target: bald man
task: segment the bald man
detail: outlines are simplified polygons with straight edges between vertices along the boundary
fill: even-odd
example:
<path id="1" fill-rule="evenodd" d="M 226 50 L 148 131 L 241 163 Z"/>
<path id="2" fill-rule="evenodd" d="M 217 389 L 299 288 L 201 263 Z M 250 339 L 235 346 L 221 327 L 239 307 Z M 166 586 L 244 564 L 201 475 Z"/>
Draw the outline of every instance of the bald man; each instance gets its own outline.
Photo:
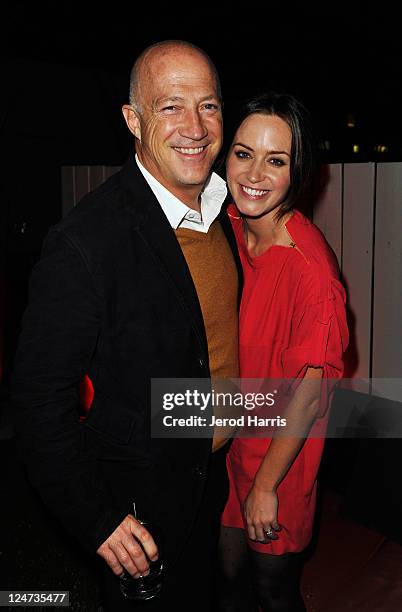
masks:
<path id="1" fill-rule="evenodd" d="M 31 480 L 56 516 L 102 564 L 105 611 L 146 609 L 121 594 L 118 580 L 124 571 L 135 578 L 148 571 L 149 561 L 158 558 L 158 540 L 133 517 L 133 500 L 141 518 L 158 524 L 163 537 L 164 585 L 161 592 L 146 604 L 147 610 L 209 610 L 213 559 L 219 520 L 227 490 L 224 451 L 209 439 L 152 439 L 150 429 L 150 383 L 152 378 L 237 377 L 237 312 L 239 263 L 230 225 L 221 207 L 226 195 L 225 182 L 211 170 L 222 143 L 221 93 L 217 73 L 209 57 L 201 50 L 183 41 L 164 41 L 145 50 L 137 60 L 131 74 L 129 103 L 123 107 L 123 116 L 135 140 L 135 151 L 120 172 L 82 200 L 70 215 L 50 230 L 32 277 L 29 303 L 24 319 L 14 374 L 13 393 L 18 419 L 20 449 Z M 78 421 L 79 399 L 77 389 L 85 374 L 90 378 L 95 392 L 87 420 Z"/>

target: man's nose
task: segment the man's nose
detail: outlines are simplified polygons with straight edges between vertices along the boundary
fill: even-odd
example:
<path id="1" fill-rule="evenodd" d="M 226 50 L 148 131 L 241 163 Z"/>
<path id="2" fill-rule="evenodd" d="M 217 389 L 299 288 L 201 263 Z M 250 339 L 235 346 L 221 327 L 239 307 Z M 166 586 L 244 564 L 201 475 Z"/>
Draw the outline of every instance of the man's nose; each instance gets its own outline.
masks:
<path id="1" fill-rule="evenodd" d="M 201 140 L 207 136 L 208 131 L 204 123 L 201 115 L 198 110 L 189 110 L 186 114 L 182 125 L 180 129 L 180 135 L 189 139 L 197 141 Z"/>

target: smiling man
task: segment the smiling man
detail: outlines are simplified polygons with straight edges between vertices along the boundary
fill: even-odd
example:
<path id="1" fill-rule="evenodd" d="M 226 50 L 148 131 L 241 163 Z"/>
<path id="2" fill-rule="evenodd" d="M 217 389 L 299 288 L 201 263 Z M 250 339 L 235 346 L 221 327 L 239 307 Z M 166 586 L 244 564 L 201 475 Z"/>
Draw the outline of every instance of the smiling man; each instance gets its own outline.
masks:
<path id="1" fill-rule="evenodd" d="M 217 74 L 210 60 L 198 50 L 187 45 L 164 44 L 147 49 L 137 61 L 132 72 L 130 90 L 130 104 L 122 108 L 128 127 L 136 138 L 136 149 L 139 161 L 153 177 L 182 202 L 200 212 L 200 193 L 210 173 L 211 167 L 222 145 L 222 121 L 220 88 Z M 225 192 L 224 183 L 215 176 L 215 183 L 221 194 Z"/>
<path id="2" fill-rule="evenodd" d="M 15 367 L 13 386 L 21 454 L 32 481 L 49 507 L 101 564 L 105 610 L 137 610 L 138 603 L 124 598 L 119 589 L 119 577 L 124 571 L 135 577 L 148 571 L 148 558 L 155 560 L 161 543 L 165 577 L 163 590 L 145 606 L 149 610 L 209 610 L 214 549 L 227 489 L 224 450 L 209 439 L 165 440 L 150 438 L 150 383 L 152 378 L 237 377 L 237 309 L 239 264 L 230 225 L 221 207 L 226 195 L 225 182 L 210 170 L 220 149 L 222 138 L 221 98 L 218 75 L 205 52 L 183 41 L 164 41 L 145 50 L 137 60 L 131 74 L 129 104 L 123 107 L 124 118 L 135 139 L 136 154 L 131 156 L 122 170 L 78 204 L 72 213 L 50 231 L 31 280 L 30 301 L 25 317 Z M 92 405 L 85 422 L 78 421 L 78 385 L 86 373 L 95 388 Z M 132 515 L 133 500 L 141 519 L 157 524 L 164 543 L 158 542 Z"/>

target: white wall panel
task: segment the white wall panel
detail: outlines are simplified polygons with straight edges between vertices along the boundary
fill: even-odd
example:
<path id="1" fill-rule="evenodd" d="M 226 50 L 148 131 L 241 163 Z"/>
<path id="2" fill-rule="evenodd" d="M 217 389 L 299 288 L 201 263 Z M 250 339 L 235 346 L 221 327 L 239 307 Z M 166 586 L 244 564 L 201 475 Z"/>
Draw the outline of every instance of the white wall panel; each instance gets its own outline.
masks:
<path id="1" fill-rule="evenodd" d="M 79 202 L 91 189 L 90 176 L 90 166 L 75 166 L 75 203 Z"/>
<path id="2" fill-rule="evenodd" d="M 97 187 L 104 181 L 103 172 L 103 167 L 101 166 L 90 166 L 89 169 L 89 179 L 90 189 L 91 191 L 95 189 Z"/>
<path id="3" fill-rule="evenodd" d="M 375 163 L 365 163 L 363 164 L 344 164 L 343 210 L 342 273 L 348 296 L 350 343 L 345 359 L 346 365 L 345 375 L 349 378 L 352 374 L 357 378 L 369 378 L 371 367 L 371 328 L 372 306 L 373 236 L 375 185 Z"/>
<path id="4" fill-rule="evenodd" d="M 314 223 L 321 229 L 336 255 L 340 266 L 341 266 L 342 250 L 342 206 L 343 190 L 342 179 L 343 171 L 342 164 L 332 164 L 323 166 L 321 173 L 320 182 L 321 186 L 314 203 L 313 218 Z"/>
<path id="5" fill-rule="evenodd" d="M 75 166 L 64 166 L 61 170 L 62 199 L 62 213 L 63 217 L 67 215 L 70 210 L 75 206 Z"/>
<path id="6" fill-rule="evenodd" d="M 373 378 L 402 378 L 402 372 L 402 163 L 384 163 L 377 165 L 376 213 L 375 224 L 374 294 L 373 313 L 373 355 L 372 374 Z M 401 397 L 387 393 L 388 398 L 402 402 Z"/>

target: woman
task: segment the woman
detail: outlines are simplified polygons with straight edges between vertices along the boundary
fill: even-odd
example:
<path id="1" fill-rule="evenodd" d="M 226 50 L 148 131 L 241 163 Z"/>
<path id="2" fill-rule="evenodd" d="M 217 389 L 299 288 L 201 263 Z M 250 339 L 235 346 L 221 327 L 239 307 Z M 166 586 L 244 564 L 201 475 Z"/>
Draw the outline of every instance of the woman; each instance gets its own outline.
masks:
<path id="1" fill-rule="evenodd" d="M 271 94 L 256 98 L 247 103 L 228 155 L 227 164 L 227 180 L 234 202 L 228 209 L 235 233 L 244 269 L 244 287 L 240 315 L 240 373 L 242 378 L 293 379 L 293 396 L 286 406 L 287 429 L 284 436 L 278 430 L 270 439 L 237 437 L 233 442 L 227 458 L 230 487 L 230 494 L 222 519 L 221 553 L 224 573 L 222 610 L 254 610 L 246 588 L 246 571 L 251 575 L 254 595 L 263 611 L 297 611 L 305 609 L 299 586 L 302 564 L 301 553 L 311 539 L 316 497 L 316 479 L 324 442 L 319 435 L 327 416 L 328 382 L 343 375 L 342 355 L 348 342 L 345 308 L 345 291 L 340 283 L 336 258 L 318 228 L 294 208 L 311 180 L 313 168 L 313 147 L 305 109 L 294 97 L 284 94 Z"/>

